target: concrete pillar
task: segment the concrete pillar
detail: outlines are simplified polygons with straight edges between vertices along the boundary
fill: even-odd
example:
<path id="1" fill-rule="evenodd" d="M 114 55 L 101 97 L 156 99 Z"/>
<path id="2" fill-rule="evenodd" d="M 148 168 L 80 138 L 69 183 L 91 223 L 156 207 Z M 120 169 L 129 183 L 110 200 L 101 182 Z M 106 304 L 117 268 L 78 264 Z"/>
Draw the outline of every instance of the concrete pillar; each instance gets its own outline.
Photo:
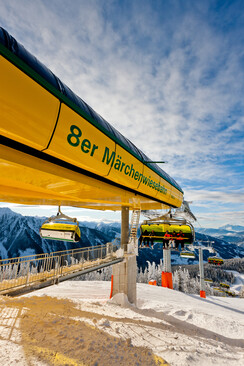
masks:
<path id="1" fill-rule="evenodd" d="M 163 267 L 164 271 L 162 273 L 162 277 L 161 281 L 162 287 L 167 287 L 173 289 L 172 273 L 171 264 L 171 249 L 163 249 Z"/>
<path id="2" fill-rule="evenodd" d="M 121 208 L 121 248 L 123 248 L 125 253 L 127 253 L 127 248 L 129 237 L 129 207 L 123 206 Z"/>
<path id="3" fill-rule="evenodd" d="M 172 272 L 171 261 L 171 249 L 168 249 L 168 260 L 167 267 L 168 265 L 167 272 L 169 272 L 171 273 Z"/>
<path id="4" fill-rule="evenodd" d="M 112 266 L 113 284 L 112 297 L 117 294 L 121 293 L 126 295 L 130 303 L 136 304 L 136 283 L 137 269 L 136 254 L 127 254 L 127 249 L 129 238 L 129 207 L 123 206 L 121 209 L 121 246 L 124 250 L 124 258 L 123 262 L 118 263 Z"/>
<path id="5" fill-rule="evenodd" d="M 163 268 L 165 272 L 172 272 L 171 267 L 171 249 L 163 249 Z"/>
<path id="6" fill-rule="evenodd" d="M 112 296 L 117 295 L 115 294 L 122 293 L 126 295 L 130 303 L 136 304 L 136 280 L 137 270 L 136 255 L 127 255 L 123 261 L 119 263 L 112 266 L 113 281 L 113 285 Z"/>

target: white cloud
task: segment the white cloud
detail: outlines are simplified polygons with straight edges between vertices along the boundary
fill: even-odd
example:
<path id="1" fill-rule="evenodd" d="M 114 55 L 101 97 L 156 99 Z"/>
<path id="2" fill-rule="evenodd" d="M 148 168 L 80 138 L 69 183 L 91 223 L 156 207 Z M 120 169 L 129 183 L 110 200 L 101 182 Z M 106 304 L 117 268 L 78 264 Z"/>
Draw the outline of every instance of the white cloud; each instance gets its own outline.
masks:
<path id="1" fill-rule="evenodd" d="M 211 201 L 212 202 L 233 203 L 240 203 L 238 204 L 244 203 L 244 195 L 243 188 L 242 190 L 238 190 L 230 192 L 201 190 L 187 190 L 186 195 L 186 200 L 193 201 L 195 205 L 196 204 L 200 201 L 205 202 Z"/>
<path id="2" fill-rule="evenodd" d="M 116 3 L 100 1 L 73 1 L 69 4 L 65 1 L 50 1 L 13 0 L 9 2 L 0 1 L 0 20 L 1 24 L 52 70 L 55 74 L 115 127 L 133 142 L 152 159 L 166 160 L 170 163 L 161 167 L 180 182 L 189 200 L 223 202 L 243 202 L 243 192 L 239 196 L 237 190 L 241 186 L 243 177 L 244 134 L 243 111 L 243 70 L 240 59 L 243 53 L 241 44 L 232 33 L 223 34 L 211 25 L 208 4 L 185 5 L 183 9 L 163 4 L 161 13 L 147 1 L 140 7 L 136 1 L 127 9 L 121 8 L 121 13 L 116 15 Z M 187 191 L 184 187 L 191 180 L 193 185 L 202 182 L 206 187 L 211 183 L 222 186 L 226 184 L 224 191 L 192 190 Z M 234 170 L 227 159 L 240 158 L 239 169 Z"/>
<path id="3" fill-rule="evenodd" d="M 226 224 L 235 225 L 243 225 L 244 227 L 244 211 L 226 211 L 224 212 L 220 211 L 222 212 L 206 213 L 202 213 L 197 216 L 198 221 L 195 225 L 195 229 L 197 232 L 198 225 L 198 223 L 200 227 L 213 228 L 217 228 Z"/>
<path id="4" fill-rule="evenodd" d="M 208 157 L 214 154 L 219 155 L 219 151 L 224 151 L 226 136 L 233 130 L 229 124 L 227 132 L 217 132 L 216 128 L 224 122 L 234 103 L 241 99 L 238 93 L 241 87 L 242 70 L 238 66 L 238 60 L 235 54 L 225 52 L 225 66 L 216 71 L 216 77 L 208 84 L 204 85 L 201 80 L 213 69 L 219 66 L 217 60 L 223 48 L 224 37 L 214 34 L 208 24 L 201 22 L 191 14 L 186 16 L 173 33 L 169 53 L 159 57 L 156 49 L 151 50 L 152 54 L 147 55 L 146 50 L 138 47 L 130 48 L 131 39 L 124 41 L 123 34 L 115 31 L 110 20 L 104 18 L 99 2 L 83 2 L 81 7 L 77 2 L 72 8 L 78 10 L 73 22 L 68 18 L 64 18 L 49 9 L 41 2 L 26 2 L 33 21 L 27 24 L 16 20 L 27 18 L 27 14 L 24 6 L 18 6 L 18 2 L 12 2 L 11 15 L 11 29 L 18 24 L 20 36 L 24 32 L 22 37 L 49 67 L 66 83 L 117 128 L 153 158 L 178 155 L 183 157 L 191 163 L 193 155 L 197 162 L 203 154 Z M 152 22 L 146 23 L 147 34 L 163 33 L 160 29 L 156 30 Z M 145 14 L 139 13 L 139 21 L 133 13 L 133 21 L 142 27 L 142 18 Z M 234 145 L 229 151 L 233 154 L 239 152 L 243 145 L 241 142 L 238 146 Z M 21 11 L 17 16 L 16 8 Z M 128 31 L 121 29 L 128 36 Z M 150 140 L 147 136 L 150 131 Z M 238 78 L 234 77 L 238 72 Z"/>

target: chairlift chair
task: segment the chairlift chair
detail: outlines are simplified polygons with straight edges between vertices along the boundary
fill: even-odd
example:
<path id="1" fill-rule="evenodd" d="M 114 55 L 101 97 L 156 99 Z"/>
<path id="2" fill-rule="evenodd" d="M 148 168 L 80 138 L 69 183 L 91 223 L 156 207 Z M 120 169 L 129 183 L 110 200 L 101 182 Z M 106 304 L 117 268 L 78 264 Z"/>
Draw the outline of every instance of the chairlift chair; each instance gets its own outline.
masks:
<path id="1" fill-rule="evenodd" d="M 215 287 L 213 287 L 213 290 L 218 291 L 220 293 L 221 293 L 225 294 L 225 290 L 224 292 L 221 288 Z"/>
<path id="2" fill-rule="evenodd" d="M 187 250 L 183 250 L 185 251 L 181 251 L 180 256 L 182 258 L 195 259 L 195 257 L 196 257 L 194 252 Z"/>
<path id="3" fill-rule="evenodd" d="M 167 230 L 171 234 L 174 232 L 179 233 L 180 231 L 183 233 L 183 237 L 171 238 L 170 239 L 177 241 L 184 245 L 193 243 L 195 238 L 195 234 L 193 226 L 187 222 L 179 222 L 175 220 L 169 220 L 165 221 L 157 220 L 153 221 L 152 220 L 141 223 L 140 230 L 141 234 L 140 238 L 142 242 L 145 241 L 152 240 L 155 242 L 166 242 L 164 237 Z M 152 234 L 153 231 L 153 236 Z"/>
<path id="4" fill-rule="evenodd" d="M 222 265 L 224 264 L 224 260 L 216 255 L 214 256 L 208 257 L 208 262 L 209 264 L 218 265 Z"/>
<path id="5" fill-rule="evenodd" d="M 213 280 L 209 278 L 204 278 L 204 281 L 207 283 L 212 284 L 213 282 Z"/>
<path id="6" fill-rule="evenodd" d="M 56 240 L 72 242 L 79 242 L 81 237 L 79 226 L 79 223 L 76 218 L 72 218 L 62 213 L 59 206 L 59 209 L 57 215 L 46 220 L 42 225 L 39 231 L 42 238 L 52 240 Z"/>

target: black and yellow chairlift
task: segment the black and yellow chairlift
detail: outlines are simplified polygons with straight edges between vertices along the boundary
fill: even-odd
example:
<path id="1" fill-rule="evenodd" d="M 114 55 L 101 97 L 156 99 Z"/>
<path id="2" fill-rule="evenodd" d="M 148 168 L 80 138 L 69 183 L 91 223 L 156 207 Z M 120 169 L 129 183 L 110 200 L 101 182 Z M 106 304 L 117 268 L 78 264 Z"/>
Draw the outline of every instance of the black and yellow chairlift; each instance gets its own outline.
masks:
<path id="1" fill-rule="evenodd" d="M 217 256 L 217 253 L 216 255 L 209 257 L 208 258 L 208 262 L 209 264 L 218 265 L 222 265 L 224 264 L 224 260 L 220 257 Z"/>
<path id="2" fill-rule="evenodd" d="M 72 218 L 62 213 L 59 206 L 57 215 L 46 220 L 42 225 L 39 231 L 41 237 L 45 239 L 65 241 L 72 242 L 79 242 L 81 237 L 80 229 L 79 227 L 79 223 L 76 218 Z"/>
<path id="3" fill-rule="evenodd" d="M 213 283 L 213 280 L 209 278 L 204 278 L 205 283 L 213 284 L 211 283 Z"/>
<path id="4" fill-rule="evenodd" d="M 165 243 L 167 240 L 173 242 L 177 242 L 181 244 L 181 246 L 189 245 L 193 243 L 195 239 L 195 233 L 194 228 L 190 221 L 183 218 L 176 217 L 176 216 L 171 214 L 171 212 L 168 212 L 164 215 L 160 216 L 143 221 L 140 227 L 140 239 L 141 243 L 151 241 L 159 243 Z M 166 238 L 166 233 L 170 234 L 170 237 Z M 183 235 L 179 236 L 180 232 Z M 174 234 L 178 236 L 173 236 Z"/>
<path id="5" fill-rule="evenodd" d="M 228 289 L 230 288 L 230 285 L 225 283 L 220 283 L 220 287 Z"/>
<path id="6" fill-rule="evenodd" d="M 208 257 L 208 259 L 207 259 L 209 264 L 218 265 L 222 265 L 224 264 L 224 260 L 220 257 L 218 255 L 214 248 L 212 247 L 212 243 L 213 243 L 215 242 L 211 242 L 209 247 L 213 249 L 212 250 L 213 255 Z"/>

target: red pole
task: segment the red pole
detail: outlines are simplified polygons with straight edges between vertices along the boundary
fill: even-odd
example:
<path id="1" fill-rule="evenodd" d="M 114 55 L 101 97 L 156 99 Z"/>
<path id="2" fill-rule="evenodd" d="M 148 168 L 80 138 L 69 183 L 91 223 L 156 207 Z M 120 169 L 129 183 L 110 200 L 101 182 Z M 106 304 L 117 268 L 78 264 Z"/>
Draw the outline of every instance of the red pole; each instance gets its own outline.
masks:
<path id="1" fill-rule="evenodd" d="M 111 286 L 110 299 L 112 298 L 113 288 L 113 275 L 111 275 Z"/>
<path id="2" fill-rule="evenodd" d="M 166 272 L 162 271 L 161 280 L 161 286 L 164 287 L 168 288 L 173 289 L 173 285 L 172 274 L 171 272 Z"/>
<path id="3" fill-rule="evenodd" d="M 205 298 L 206 298 L 206 292 L 202 290 L 200 292 L 200 297 Z"/>
<path id="4" fill-rule="evenodd" d="M 173 289 L 173 285 L 172 274 L 171 272 L 168 272 L 166 273 L 168 286 L 167 287 L 171 289 Z"/>

